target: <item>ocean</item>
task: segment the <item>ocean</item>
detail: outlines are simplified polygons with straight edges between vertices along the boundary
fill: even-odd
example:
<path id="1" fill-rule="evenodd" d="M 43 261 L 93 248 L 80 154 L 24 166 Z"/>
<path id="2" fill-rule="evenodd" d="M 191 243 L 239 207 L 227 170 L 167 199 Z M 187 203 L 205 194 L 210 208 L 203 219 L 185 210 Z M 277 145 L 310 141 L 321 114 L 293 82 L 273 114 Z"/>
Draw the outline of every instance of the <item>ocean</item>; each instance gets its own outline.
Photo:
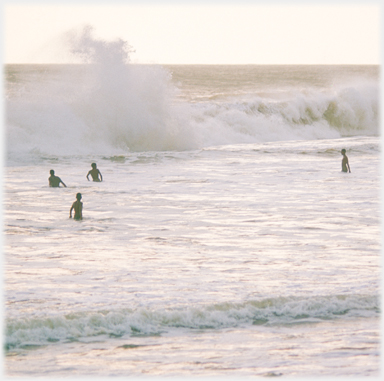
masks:
<path id="1" fill-rule="evenodd" d="M 64 65 L 5 65 L 5 130 L 6 153 L 3 184 L 4 220 L 4 371 L 7 376 L 34 377 L 130 376 L 251 377 L 380 376 L 380 207 L 379 66 L 138 65 L 103 54 L 91 63 Z M 82 194 L 83 220 L 69 219 L 69 210 L 78 192 Z M 88 181 L 86 176 L 94 161 L 103 176 L 103 182 Z M 49 188 L 48 179 L 51 168 L 68 187 Z M 341 173 L 342 148 L 346 151 L 352 173 Z"/>

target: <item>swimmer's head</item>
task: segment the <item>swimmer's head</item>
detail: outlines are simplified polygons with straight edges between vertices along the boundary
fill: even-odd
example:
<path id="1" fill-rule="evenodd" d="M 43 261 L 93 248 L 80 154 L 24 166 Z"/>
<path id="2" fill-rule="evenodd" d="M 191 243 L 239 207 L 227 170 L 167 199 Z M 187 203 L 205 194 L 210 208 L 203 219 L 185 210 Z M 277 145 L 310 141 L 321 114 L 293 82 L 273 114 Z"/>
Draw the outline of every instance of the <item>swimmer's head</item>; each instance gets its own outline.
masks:
<path id="1" fill-rule="evenodd" d="M 82 197 L 81 193 L 77 193 L 76 196 L 77 200 L 79 200 L 79 202 Z"/>
<path id="2" fill-rule="evenodd" d="M 92 163 L 91 166 L 94 170 L 96 167 L 96 163 Z"/>
<path id="3" fill-rule="evenodd" d="M 50 173 L 53 177 L 54 175 L 54 170 L 50 170 Z"/>
<path id="4" fill-rule="evenodd" d="M 341 155 L 342 153 L 344 155 L 346 152 L 345 148 L 344 150 L 343 148 L 341 151 Z"/>

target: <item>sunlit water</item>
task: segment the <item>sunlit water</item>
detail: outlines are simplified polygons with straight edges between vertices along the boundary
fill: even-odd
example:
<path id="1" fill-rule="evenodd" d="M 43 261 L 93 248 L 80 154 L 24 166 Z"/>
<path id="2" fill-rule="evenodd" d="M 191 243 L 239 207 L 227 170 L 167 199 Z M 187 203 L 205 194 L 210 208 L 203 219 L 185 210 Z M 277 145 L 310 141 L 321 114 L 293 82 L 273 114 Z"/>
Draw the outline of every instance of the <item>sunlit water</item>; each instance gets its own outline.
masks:
<path id="1" fill-rule="evenodd" d="M 64 76 L 54 68 L 10 67 L 7 79 L 7 164 L 4 170 L 4 202 L 5 374 L 15 376 L 319 376 L 379 376 L 380 257 L 379 175 L 380 153 L 375 92 L 372 87 L 373 68 L 350 68 L 349 73 L 339 68 L 220 68 L 192 67 L 168 68 L 178 89 L 177 100 L 165 105 L 159 88 L 170 86 L 163 74 L 149 68 L 149 77 L 159 79 L 152 93 L 143 90 L 141 99 L 128 114 L 116 106 L 113 120 L 105 127 L 98 117 L 110 113 L 108 99 L 75 98 L 82 92 L 59 93 L 65 99 L 58 102 L 50 86 L 75 87 L 82 77 L 67 68 Z M 82 222 L 69 219 L 69 210 L 78 192 L 82 193 L 84 206 Z M 48 187 L 49 169 L 53 169 L 69 187 L 57 189 Z M 101 183 L 87 182 L 86 175 L 95 161 L 105 180 Z M 346 148 L 352 173 L 341 173 L 341 149 Z M 128 92 L 123 85 L 111 93 L 124 95 L 124 104 Z M 334 82 L 348 81 L 347 87 Z M 356 74 L 360 81 L 348 79 Z"/>
<path id="2" fill-rule="evenodd" d="M 379 158 L 376 138 L 348 138 L 339 140 L 226 146 L 187 152 L 149 152 L 97 160 L 105 181 L 101 183 L 86 182 L 89 161 L 70 160 L 36 166 L 7 167 L 5 180 L 7 335 L 7 369 L 10 374 L 177 375 L 265 375 L 271 372 L 286 375 L 377 375 L 379 359 Z M 69 219 L 69 209 L 78 191 L 83 195 L 84 219 L 80 222 Z M 60 189 L 48 188 L 47 178 L 52 164 L 68 187 Z M 340 173 L 340 147 L 350 146 L 351 174 Z"/>

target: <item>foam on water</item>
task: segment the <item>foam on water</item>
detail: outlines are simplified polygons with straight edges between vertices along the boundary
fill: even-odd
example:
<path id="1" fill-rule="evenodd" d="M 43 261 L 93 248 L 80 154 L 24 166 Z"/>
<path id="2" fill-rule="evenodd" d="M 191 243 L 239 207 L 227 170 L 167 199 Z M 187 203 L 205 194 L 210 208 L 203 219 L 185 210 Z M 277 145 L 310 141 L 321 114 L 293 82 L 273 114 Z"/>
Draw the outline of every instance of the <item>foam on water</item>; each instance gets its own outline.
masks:
<path id="1" fill-rule="evenodd" d="M 29 71 L 22 67 L 7 67 L 7 93 L 6 116 L 8 157 L 29 159 L 46 155 L 62 156 L 91 154 L 118 155 L 133 151 L 186 150 L 224 144 L 253 143 L 274 141 L 323 139 L 359 135 L 378 135 L 378 84 L 369 80 L 360 81 L 330 89 L 296 87 L 284 90 L 272 88 L 262 94 L 234 95 L 202 102 L 188 102 L 180 96 L 180 91 L 172 81 L 172 72 L 158 65 L 134 65 L 130 63 L 131 46 L 121 40 L 107 42 L 93 38 L 91 28 L 85 28 L 81 33 L 68 35 L 72 53 L 82 60 L 84 65 L 42 68 Z"/>
<path id="2" fill-rule="evenodd" d="M 107 42 L 93 38 L 90 28 L 69 36 L 70 48 L 82 61 L 82 65 L 7 66 L 7 144 L 9 165 L 4 173 L 6 313 L 4 340 L 7 372 L 14 376 L 110 376 L 151 375 L 222 376 L 375 375 L 379 373 L 380 262 L 379 185 L 380 144 L 378 134 L 376 67 L 237 67 L 162 67 L 154 65 L 134 65 L 129 62 L 130 47 L 122 40 Z M 77 191 L 83 194 L 84 219 L 80 222 L 67 217 Z M 101 183 L 87 182 L 86 175 L 92 162 L 97 162 L 105 180 Z M 49 188 L 47 179 L 52 168 L 69 187 Z M 340 172 L 341 148 L 347 148 L 352 174 Z"/>
<path id="3" fill-rule="evenodd" d="M 191 329 L 217 329 L 247 325 L 273 325 L 307 323 L 313 323 L 325 320 L 364 317 L 379 317 L 379 297 L 369 295 L 331 295 L 310 298 L 288 297 L 283 297 L 239 303 L 220 303 L 174 309 L 151 310 L 147 308 L 84 312 L 45 317 L 33 317 L 8 320 L 6 328 L 6 345 L 8 349 L 32 345 L 43 345 L 51 342 L 77 340 L 91 336 L 106 335 L 117 337 L 125 335 L 148 335 L 159 334 L 170 329 L 186 328 Z"/>

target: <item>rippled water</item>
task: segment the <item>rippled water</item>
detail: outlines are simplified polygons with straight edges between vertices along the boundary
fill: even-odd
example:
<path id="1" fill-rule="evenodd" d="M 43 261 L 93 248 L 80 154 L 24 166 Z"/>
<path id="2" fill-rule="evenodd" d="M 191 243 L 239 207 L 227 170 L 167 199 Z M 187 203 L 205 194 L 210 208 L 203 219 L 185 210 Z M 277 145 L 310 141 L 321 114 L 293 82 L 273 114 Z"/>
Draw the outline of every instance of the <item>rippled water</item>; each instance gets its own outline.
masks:
<path id="1" fill-rule="evenodd" d="M 226 145 L 181 152 L 141 152 L 110 156 L 48 157 L 30 165 L 9 166 L 5 168 L 4 195 L 6 334 L 6 372 L 10 375 L 33 375 L 58 376 L 97 375 L 282 376 L 365 376 L 379 375 L 379 298 L 380 268 L 379 137 L 351 137 L 337 139 Z M 69 210 L 77 192 L 82 192 L 84 205 L 82 222 L 69 219 Z M 96 161 L 105 181 L 101 183 L 87 182 L 85 177 L 92 161 Z M 59 189 L 48 188 L 48 179 L 51 167 L 69 187 Z M 347 148 L 352 174 L 341 173 L 341 148 Z"/>

